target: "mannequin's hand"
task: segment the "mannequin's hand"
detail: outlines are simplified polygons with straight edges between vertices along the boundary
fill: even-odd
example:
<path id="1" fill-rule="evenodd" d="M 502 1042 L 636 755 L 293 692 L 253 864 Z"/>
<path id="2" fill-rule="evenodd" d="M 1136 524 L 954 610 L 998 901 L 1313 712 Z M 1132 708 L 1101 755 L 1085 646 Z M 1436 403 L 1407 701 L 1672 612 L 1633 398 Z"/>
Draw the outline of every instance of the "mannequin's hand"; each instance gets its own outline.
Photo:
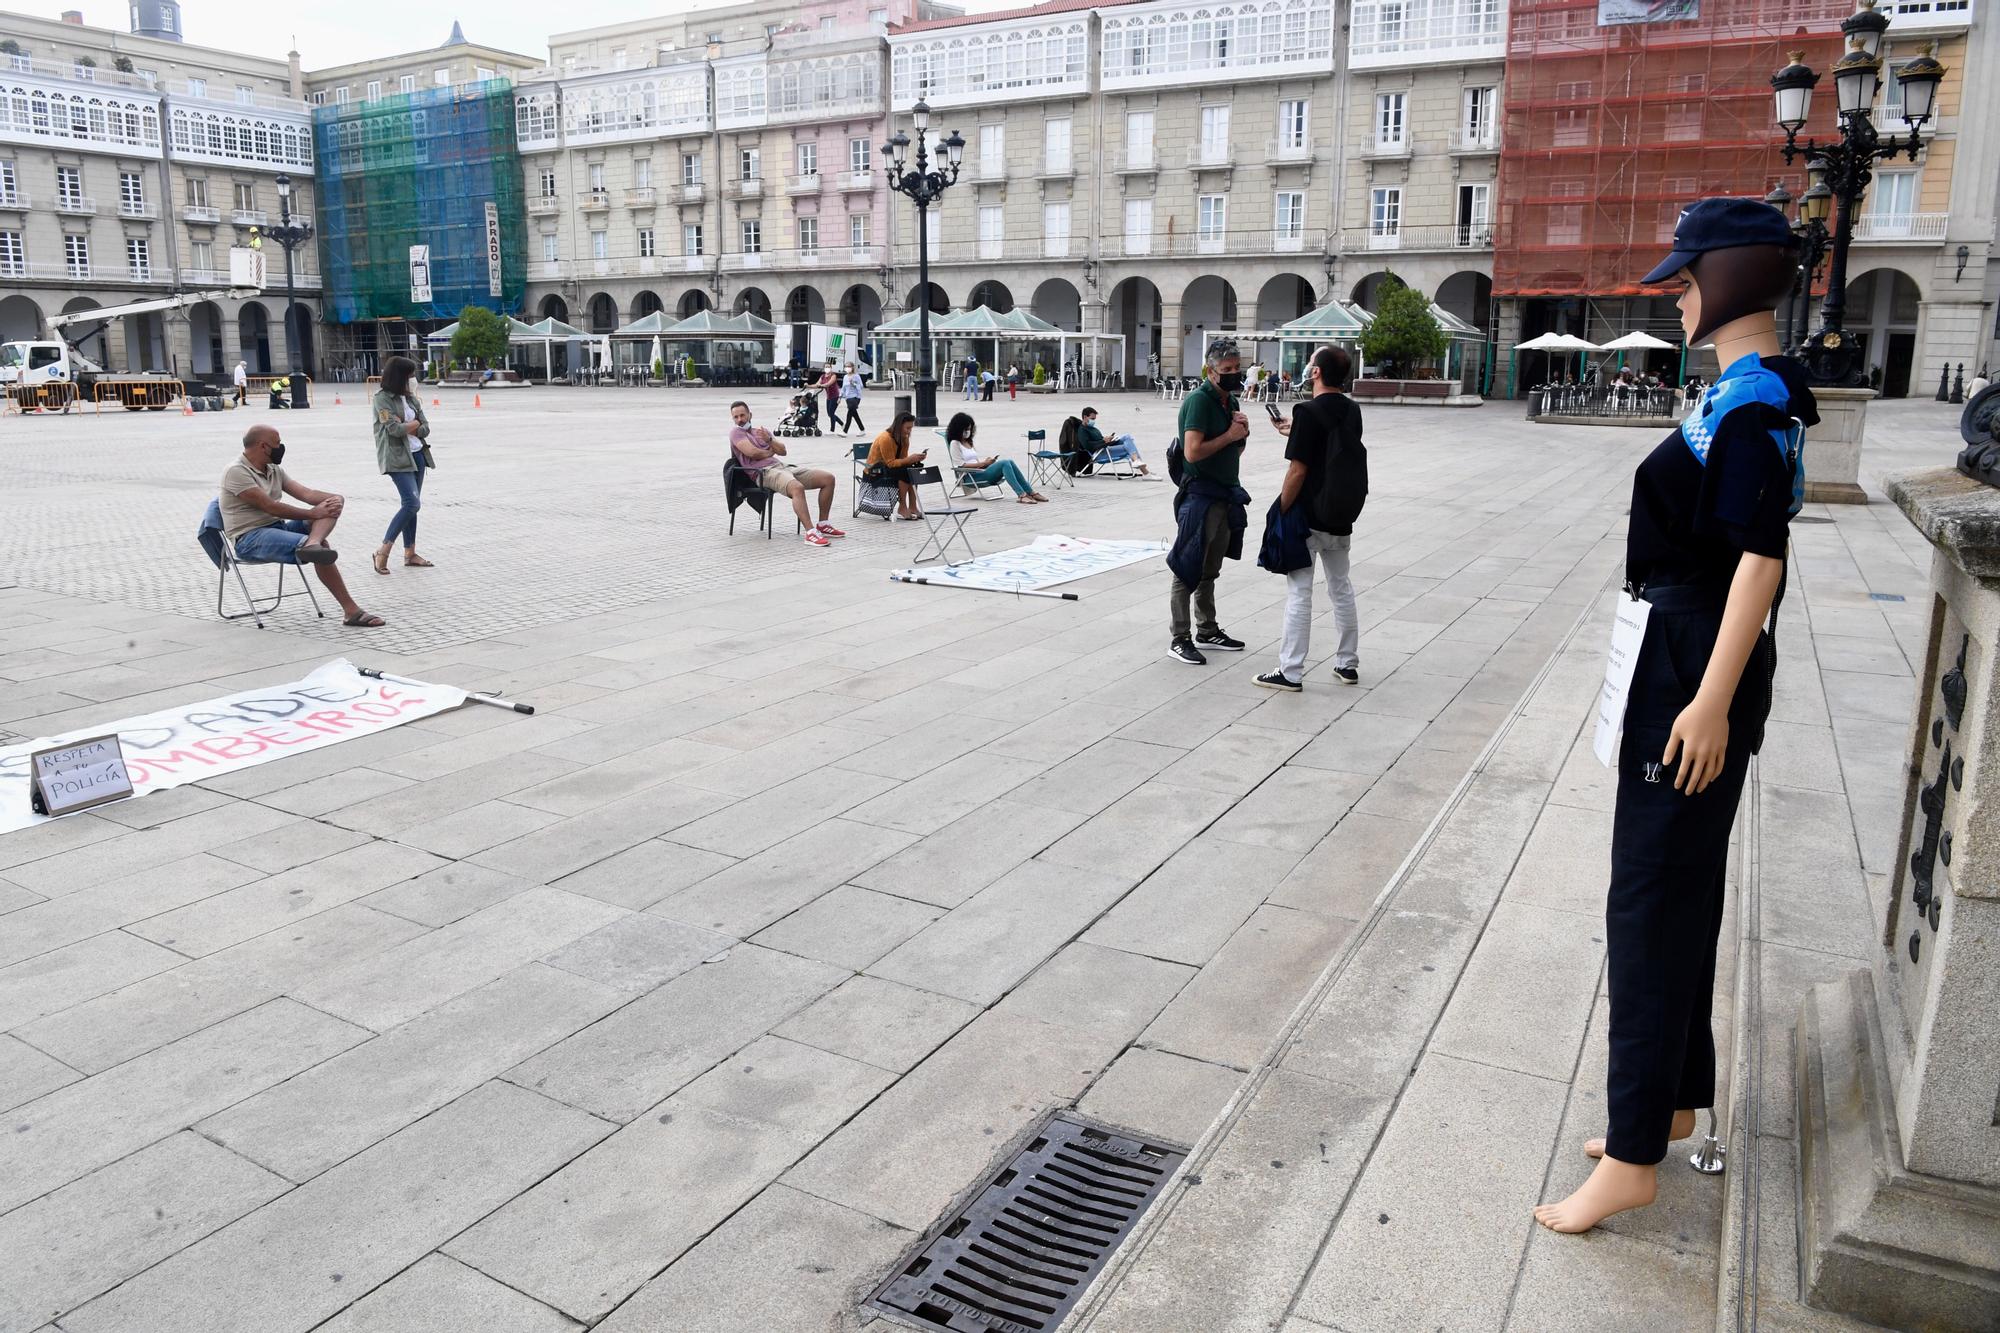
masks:
<path id="1" fill-rule="evenodd" d="M 1725 763 L 1729 732 L 1727 706 L 1715 706 L 1698 696 L 1675 719 L 1662 760 L 1663 765 L 1673 765 L 1678 752 L 1681 762 L 1675 781 L 1676 789 L 1691 795 L 1705 790 L 1721 773 Z"/>

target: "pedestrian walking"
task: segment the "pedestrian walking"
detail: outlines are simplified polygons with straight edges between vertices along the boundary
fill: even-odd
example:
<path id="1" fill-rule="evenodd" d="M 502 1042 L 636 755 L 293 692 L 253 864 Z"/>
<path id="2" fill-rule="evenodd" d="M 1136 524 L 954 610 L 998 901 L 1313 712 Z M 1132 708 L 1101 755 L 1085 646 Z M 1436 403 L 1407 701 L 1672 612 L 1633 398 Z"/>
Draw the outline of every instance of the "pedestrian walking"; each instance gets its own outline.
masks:
<path id="1" fill-rule="evenodd" d="M 1017 401 L 1021 377 L 1018 367 L 1010 365 L 1007 375 L 1007 386 L 1011 401 Z"/>
<path id="2" fill-rule="evenodd" d="M 844 429 L 850 433 L 857 429 L 866 430 L 859 411 L 863 392 L 863 380 L 854 363 L 846 363 L 846 371 L 841 390 L 841 399 L 846 411 L 847 417 Z"/>
<path id="3" fill-rule="evenodd" d="M 828 426 L 830 432 L 839 429 L 839 409 L 841 386 L 841 378 L 833 362 L 829 361 L 817 383 L 819 390 L 824 393 Z"/>
<path id="4" fill-rule="evenodd" d="M 1178 422 L 1183 473 L 1176 498 L 1177 535 L 1166 559 L 1171 572 L 1169 657 L 1189 665 L 1205 665 L 1207 660 L 1197 644 L 1214 651 L 1243 651 L 1245 644 L 1227 634 L 1217 622 L 1213 585 L 1225 558 L 1241 558 L 1249 497 L 1240 484 L 1240 462 L 1249 428 L 1238 399 L 1244 382 L 1238 345 L 1233 338 L 1217 338 L 1207 346 L 1201 380 L 1181 403 Z"/>
<path id="5" fill-rule="evenodd" d="M 976 359 L 968 358 L 964 366 L 963 396 L 966 401 L 974 401 L 978 395 L 980 384 L 979 367 Z"/>
<path id="6" fill-rule="evenodd" d="M 232 374 L 234 401 L 237 406 L 247 406 L 247 367 L 245 361 L 240 359 L 235 365 Z"/>
<path id="7" fill-rule="evenodd" d="M 1669 1141 L 1694 1134 L 1697 1111 L 1714 1106 L 1716 1077 L 1711 1011 L 1733 824 L 1751 756 L 1758 751 L 1771 704 L 1776 651 L 1769 634 L 1783 587 L 1790 522 L 1804 496 L 1803 431 L 1820 420 L 1802 363 L 1780 354 L 1774 312 L 1792 288 L 1798 247 L 1783 216 L 1754 198 L 1701 200 L 1680 214 L 1671 252 L 1640 284 L 1685 283 L 1679 303 L 1687 346 L 1714 344 L 1722 371 L 1683 423 L 1638 465 L 1633 482 L 1626 555 L 1627 616 L 1643 613 L 1644 629 L 1623 711 L 1606 912 L 1609 1009 L 1606 1138 L 1584 1144 L 1599 1163 L 1568 1198 L 1535 1208 L 1536 1221 L 1555 1232 L 1582 1232 L 1617 1212 L 1652 1204 Z"/>
<path id="8" fill-rule="evenodd" d="M 1358 683 L 1358 619 L 1350 569 L 1351 534 L 1367 497 L 1368 477 L 1360 409 L 1344 392 L 1352 369 L 1351 356 L 1341 347 L 1327 346 L 1316 349 L 1304 372 L 1313 395 L 1295 406 L 1290 422 L 1270 408 L 1272 424 L 1286 439 L 1287 472 L 1272 513 L 1261 563 L 1288 577 L 1287 596 L 1277 669 L 1255 678 L 1261 687 L 1294 692 L 1301 691 L 1311 632 L 1315 560 L 1323 569 L 1338 638 L 1334 659 L 1334 677 L 1347 686 Z M 1275 561 L 1272 531 L 1279 533 Z"/>
<path id="9" fill-rule="evenodd" d="M 399 536 L 403 540 L 405 567 L 429 568 L 434 565 L 416 551 L 416 530 L 425 475 L 436 463 L 429 444 L 430 428 L 418 397 L 410 392 L 410 382 L 418 367 L 408 357 L 394 356 L 385 364 L 378 391 L 373 400 L 375 441 L 379 469 L 394 482 L 400 504 L 372 558 L 377 575 L 389 575 L 389 558 Z"/>

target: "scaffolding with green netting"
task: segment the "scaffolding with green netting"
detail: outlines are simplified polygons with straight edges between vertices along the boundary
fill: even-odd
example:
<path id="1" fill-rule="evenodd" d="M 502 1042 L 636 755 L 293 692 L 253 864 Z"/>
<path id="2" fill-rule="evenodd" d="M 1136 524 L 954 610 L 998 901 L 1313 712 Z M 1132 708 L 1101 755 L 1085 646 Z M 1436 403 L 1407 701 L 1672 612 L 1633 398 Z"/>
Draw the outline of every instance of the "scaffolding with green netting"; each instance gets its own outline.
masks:
<path id="1" fill-rule="evenodd" d="M 525 289 L 523 184 L 516 138 L 512 83 L 504 79 L 428 90 L 315 109 L 314 132 L 321 211 L 319 239 L 326 312 L 335 323 L 388 319 L 423 321 L 454 318 L 469 304 L 511 314 L 520 308 Z M 416 300 L 411 250 L 428 246 L 429 300 Z M 490 240 L 488 204 L 497 216 L 497 257 Z M 499 294 L 493 294 L 493 266 L 497 258 Z"/>

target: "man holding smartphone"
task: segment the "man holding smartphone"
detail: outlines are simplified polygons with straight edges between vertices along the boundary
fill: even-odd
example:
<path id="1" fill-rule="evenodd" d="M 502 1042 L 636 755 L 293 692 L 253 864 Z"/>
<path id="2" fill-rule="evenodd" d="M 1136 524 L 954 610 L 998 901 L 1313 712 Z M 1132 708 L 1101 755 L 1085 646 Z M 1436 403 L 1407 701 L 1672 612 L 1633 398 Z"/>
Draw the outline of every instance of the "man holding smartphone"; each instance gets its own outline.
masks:
<path id="1" fill-rule="evenodd" d="M 1343 391 L 1352 368 L 1351 355 L 1335 345 L 1316 349 L 1305 372 L 1313 396 L 1295 407 L 1293 421 L 1284 422 L 1274 405 L 1268 408 L 1275 429 L 1286 437 L 1288 466 L 1278 503 L 1286 513 L 1303 504 L 1308 528 L 1306 550 L 1323 568 L 1338 635 L 1333 667 L 1335 678 L 1347 685 L 1358 683 L 1358 618 L 1349 568 L 1352 527 L 1366 500 L 1368 477 L 1360 409 Z M 1314 569 L 1309 563 L 1289 573 L 1284 624 L 1277 669 L 1257 677 L 1257 684 L 1271 689 L 1300 692 L 1311 633 Z"/>
<path id="2" fill-rule="evenodd" d="M 1240 461 L 1250 426 L 1237 400 L 1244 383 L 1238 344 L 1233 338 L 1216 338 L 1206 349 L 1202 381 L 1183 399 L 1177 423 L 1185 473 L 1176 501 L 1177 535 L 1166 559 L 1173 577 L 1170 599 L 1171 631 L 1169 657 L 1189 665 L 1206 665 L 1202 649 L 1241 652 L 1246 644 L 1228 635 L 1215 620 L 1214 583 L 1225 558 L 1241 558 L 1249 497 L 1240 485 Z"/>

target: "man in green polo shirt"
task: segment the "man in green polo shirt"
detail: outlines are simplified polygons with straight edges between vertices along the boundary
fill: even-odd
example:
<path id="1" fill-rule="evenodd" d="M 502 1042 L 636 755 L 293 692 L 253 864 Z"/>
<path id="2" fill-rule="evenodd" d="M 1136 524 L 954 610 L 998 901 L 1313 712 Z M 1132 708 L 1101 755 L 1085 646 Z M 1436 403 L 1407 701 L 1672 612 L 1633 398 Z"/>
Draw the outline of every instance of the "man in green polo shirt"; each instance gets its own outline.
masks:
<path id="1" fill-rule="evenodd" d="M 1222 630 L 1215 617 L 1214 582 L 1225 558 L 1240 553 L 1248 497 L 1240 488 L 1240 461 L 1248 431 L 1248 419 L 1238 408 L 1237 396 L 1244 382 L 1236 340 L 1217 337 L 1206 349 L 1202 381 L 1182 402 L 1177 423 L 1186 474 L 1176 511 L 1179 530 L 1168 564 L 1174 573 L 1170 602 L 1171 622 L 1170 657 L 1193 666 L 1207 663 L 1201 650 L 1242 651 L 1245 645 Z"/>

